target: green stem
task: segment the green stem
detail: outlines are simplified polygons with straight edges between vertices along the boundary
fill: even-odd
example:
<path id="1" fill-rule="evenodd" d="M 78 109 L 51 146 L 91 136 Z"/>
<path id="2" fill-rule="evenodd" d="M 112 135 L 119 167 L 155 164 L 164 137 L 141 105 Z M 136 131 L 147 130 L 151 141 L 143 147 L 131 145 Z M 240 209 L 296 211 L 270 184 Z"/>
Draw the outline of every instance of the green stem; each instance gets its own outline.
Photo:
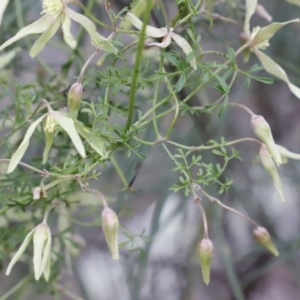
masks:
<path id="1" fill-rule="evenodd" d="M 23 166 L 42 175 L 43 176 L 48 177 L 46 176 L 50 176 L 49 175 L 48 171 L 44 170 L 40 170 L 25 163 L 21 162 L 18 163 L 18 164 Z M 10 159 L 0 159 L 0 163 L 3 162 L 8 162 L 8 163 L 12 160 Z"/>
<path id="2" fill-rule="evenodd" d="M 110 156 L 110 161 L 111 161 L 119 176 L 125 188 L 129 187 L 128 186 L 128 183 L 121 169 L 118 164 L 113 155 Z"/>
<path id="3" fill-rule="evenodd" d="M 27 276 L 25 277 L 14 286 L 7 292 L 2 296 L 1 295 L 0 300 L 5 300 L 7 299 L 14 293 L 18 290 L 29 281 L 29 276 Z"/>
<path id="4" fill-rule="evenodd" d="M 259 227 L 258 226 L 255 221 L 252 220 L 252 219 L 238 211 L 224 204 L 219 200 L 217 198 L 213 197 L 210 195 L 199 186 L 198 185 L 199 190 L 213 203 L 217 204 L 223 208 L 236 214 L 240 216 L 250 222 L 254 227 L 255 228 Z"/>
<path id="5" fill-rule="evenodd" d="M 179 113 L 179 101 L 175 93 L 174 92 L 172 87 L 168 78 L 166 78 L 167 85 L 169 90 L 172 95 L 173 98 L 175 102 L 175 113 L 170 126 L 167 132 L 166 137 L 167 139 L 171 134 L 177 120 Z"/>
<path id="6" fill-rule="evenodd" d="M 164 19 L 166 24 L 167 31 L 169 34 L 170 30 L 170 23 L 165 7 L 162 0 L 160 0 L 160 6 L 163 16 Z"/>
<path id="7" fill-rule="evenodd" d="M 136 58 L 135 61 L 132 78 L 132 82 L 130 90 L 129 99 L 129 104 L 127 121 L 125 127 L 126 132 L 130 127 L 132 122 L 136 92 L 136 88 L 139 72 L 144 44 L 144 40 L 146 28 L 146 26 L 149 22 L 152 3 L 152 0 L 147 0 L 147 4 L 145 8 L 144 18 L 143 19 L 143 26 L 141 30 L 139 41 L 137 48 Z"/>
<path id="8" fill-rule="evenodd" d="M 167 143 L 168 143 L 180 148 L 192 151 L 208 150 L 221 147 L 222 146 L 228 146 L 243 142 L 247 141 L 252 142 L 254 142 L 260 145 L 260 147 L 262 143 L 258 140 L 254 138 L 241 138 L 236 140 L 235 140 L 225 143 L 226 144 L 207 146 L 202 145 L 200 146 L 187 146 L 168 140 L 163 141 Z"/>
<path id="9" fill-rule="evenodd" d="M 160 88 L 161 80 L 158 80 L 155 88 L 153 100 L 152 107 L 155 108 L 156 108 L 156 103 L 157 101 Z M 160 135 L 157 123 L 156 114 L 156 109 L 153 109 L 153 126 L 157 137 L 161 136 Z M 164 53 L 165 49 L 164 49 L 161 54 L 160 58 L 159 67 L 159 72 L 162 72 L 164 61 Z"/>

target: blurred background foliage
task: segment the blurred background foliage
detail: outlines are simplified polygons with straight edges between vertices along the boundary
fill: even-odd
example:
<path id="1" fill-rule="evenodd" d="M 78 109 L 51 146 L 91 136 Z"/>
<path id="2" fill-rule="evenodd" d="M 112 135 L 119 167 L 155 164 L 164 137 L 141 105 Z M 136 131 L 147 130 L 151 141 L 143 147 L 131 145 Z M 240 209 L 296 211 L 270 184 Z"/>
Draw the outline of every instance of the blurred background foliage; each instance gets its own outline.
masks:
<path id="1" fill-rule="evenodd" d="M 128 148 L 118 149 L 114 155 L 128 183 L 137 175 L 133 184 L 134 191 L 123 190 L 124 184 L 118 175 L 113 164 L 106 162 L 106 167 L 100 167 L 101 176 L 91 181 L 91 186 L 105 194 L 110 204 L 119 214 L 121 226 L 121 259 L 116 262 L 111 260 L 100 225 L 101 207 L 94 195 L 82 193 L 76 183 L 69 182 L 54 190 L 49 198 L 41 200 L 45 206 L 54 198 L 66 203 L 65 211 L 53 213 L 49 224 L 56 242 L 53 246 L 52 283 L 34 282 L 30 266 L 32 249 L 28 249 L 9 277 L 4 274 L 11 254 L 35 224 L 40 222 L 43 209 L 38 202 L 32 202 L 32 189 L 40 184 L 40 177 L 22 168 L 8 176 L 4 174 L 6 166 L 1 165 L 0 240 L 0 299 L 75 299 L 108 300 L 113 299 L 152 300 L 156 299 L 189 300 L 249 300 L 300 300 L 299 230 L 300 226 L 299 182 L 300 165 L 297 161 L 281 166 L 279 170 L 287 203 L 280 202 L 269 177 L 261 165 L 256 163 L 257 146 L 247 143 L 235 146 L 242 160 L 232 159 L 228 165 L 224 177 L 233 179 L 233 186 L 219 197 L 217 186 L 210 186 L 207 192 L 218 197 L 223 203 L 244 213 L 268 229 L 280 253 L 280 257 L 274 257 L 254 242 L 250 225 L 244 220 L 204 200 L 210 236 L 215 248 L 209 287 L 203 283 L 200 266 L 196 254 L 196 247 L 202 236 L 203 229 L 201 216 L 191 197 L 185 197 L 183 190 L 173 194 L 169 187 L 179 183 L 179 174 L 171 170 L 175 167 L 159 143 L 154 146 L 140 145 L 128 158 Z M 28 57 L 28 49 L 34 37 L 29 37 L 19 42 L 23 49 L 5 69 L 0 70 L 0 132 L 1 158 L 11 157 L 15 143 L 20 143 L 32 104 L 37 103 L 38 99 L 45 98 L 59 106 L 65 106 L 67 90 L 87 58 L 93 50 L 82 29 L 76 26 L 80 48 L 72 52 L 61 41 L 61 36 L 56 36 L 35 60 Z M 299 123 L 300 102 L 290 92 L 285 83 L 275 79 L 271 86 L 254 80 L 245 92 L 245 77 L 239 74 L 231 88 L 229 101 L 244 104 L 259 115 L 263 115 L 270 125 L 276 142 L 295 152 L 300 152 Z M 253 137 L 248 114 L 233 107 L 219 118 L 217 110 L 210 113 L 180 115 L 170 139 L 183 145 L 198 146 L 212 139 L 218 141 L 224 136 L 228 141 L 246 136 Z M 228 47 L 238 49 L 241 27 L 217 17 L 201 15 L 193 20 L 197 34 L 201 36 L 201 45 L 204 51 L 212 49 L 226 54 Z M 267 51 L 287 72 L 291 81 L 300 87 L 300 27 L 294 24 L 279 30 Z M 41 10 L 34 0 L 12 0 L 5 14 L 0 31 L 0 44 L 25 24 L 30 24 Z M 106 58 L 90 67 L 85 79 L 84 101 L 93 102 L 100 111 L 98 97 L 105 97 L 105 72 L 106 68 L 112 64 L 113 58 Z M 299 17 L 300 7 L 289 4 L 282 0 L 262 1 L 258 2 L 265 7 L 275 21 L 282 22 Z M 230 0 L 215 6 L 214 13 L 236 20 L 242 26 L 245 12 L 244 1 Z M 112 106 L 111 124 L 122 124 L 119 117 L 127 113 L 124 105 L 126 82 L 123 87 L 110 93 L 110 102 Z M 61 167 L 73 159 L 69 153 L 69 141 L 60 136 L 55 142 L 54 156 L 57 166 L 48 164 L 44 168 Z M 44 135 L 38 131 L 23 161 L 40 166 Z M 199 90 L 189 101 L 190 106 L 206 105 L 217 99 L 215 90 L 208 88 Z M 109 22 L 101 0 L 82 1 L 101 21 Z M 150 105 L 145 101 L 153 92 L 146 84 L 137 94 L 136 104 L 142 111 Z M 151 11 L 151 24 L 161 28 L 165 24 L 159 10 Z M 149 47 L 143 53 L 145 61 L 159 57 L 158 48 Z M 122 75 L 133 62 L 129 54 L 128 61 L 119 61 L 116 68 Z M 117 12 L 131 3 L 125 0 L 111 1 L 111 8 Z M 164 1 L 170 18 L 176 15 L 178 6 L 172 1 Z M 144 140 L 155 141 L 154 129 L 149 125 L 141 135 Z M 202 152 L 203 160 L 215 164 L 221 161 L 218 157 L 209 152 Z M 248 69 L 258 61 L 253 55 L 247 66 L 239 56 L 237 62 L 241 69 Z M 171 118 L 168 114 L 158 122 L 163 133 L 168 129 Z M 185 87 L 178 92 L 178 97 L 183 100 L 190 91 Z M 254 15 L 252 24 L 266 25 L 266 21 Z M 224 58 L 211 54 L 206 60 L 224 62 Z M 125 44 L 136 38 L 126 35 L 119 40 Z M 160 98 L 169 93 L 164 85 Z M 101 34 L 107 36 L 110 31 L 101 29 Z M 174 71 L 174 67 L 168 65 L 168 72 Z M 170 146 L 170 151 L 176 154 L 176 148 Z M 87 116 L 83 113 L 80 117 L 83 122 Z M 189 27 L 188 23 L 182 29 L 183 33 Z M 157 66 L 157 60 L 149 68 Z M 262 71 L 261 76 L 270 77 Z"/>

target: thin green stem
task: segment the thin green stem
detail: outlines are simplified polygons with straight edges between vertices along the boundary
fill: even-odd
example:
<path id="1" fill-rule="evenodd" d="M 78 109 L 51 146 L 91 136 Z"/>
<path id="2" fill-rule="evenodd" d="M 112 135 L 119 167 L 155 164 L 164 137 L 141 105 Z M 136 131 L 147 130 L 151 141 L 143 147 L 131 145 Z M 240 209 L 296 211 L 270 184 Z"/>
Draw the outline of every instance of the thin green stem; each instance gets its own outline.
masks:
<path id="1" fill-rule="evenodd" d="M 76 295 L 61 285 L 57 283 L 56 285 L 58 290 L 63 293 L 71 299 L 74 300 L 84 300 L 84 299 Z"/>
<path id="2" fill-rule="evenodd" d="M 135 136 L 132 138 L 134 139 L 138 142 L 142 144 L 153 146 L 157 144 L 157 141 L 152 142 L 148 141 L 145 141 Z"/>
<path id="3" fill-rule="evenodd" d="M 249 217 L 234 209 L 224 204 L 219 200 L 217 198 L 213 197 L 210 195 L 204 190 L 199 186 L 198 187 L 199 189 L 206 197 L 207 198 L 213 203 L 217 204 L 223 208 L 236 214 L 240 216 L 250 222 L 254 227 L 255 228 L 259 227 L 258 226 L 255 221 L 250 218 Z"/>
<path id="4" fill-rule="evenodd" d="M 107 29 L 113 30 L 113 28 L 97 19 L 81 2 L 74 0 L 70 1 L 69 2 L 69 3 L 73 3 L 78 5 L 84 12 L 89 18 L 102 27 L 106 28 Z"/>
<path id="5" fill-rule="evenodd" d="M 167 139 L 171 134 L 177 120 L 179 113 L 179 101 L 175 93 L 174 92 L 170 82 L 168 78 L 166 78 L 167 85 L 169 90 L 172 95 L 173 98 L 175 102 L 175 113 L 170 126 L 167 132 L 166 137 Z"/>
<path id="6" fill-rule="evenodd" d="M 146 26 L 149 22 L 152 3 L 152 0 L 147 0 L 147 4 L 145 8 L 145 11 L 143 19 L 143 27 L 142 27 L 139 39 L 135 61 L 132 78 L 132 81 L 129 96 L 129 104 L 127 120 L 125 127 L 126 132 L 130 127 L 132 123 L 133 113 L 136 94 L 137 83 L 140 67 L 143 49 L 144 47 L 144 39 L 146 30 Z"/>
<path id="7" fill-rule="evenodd" d="M 250 138 L 242 138 L 235 140 L 222 144 L 207 146 L 202 145 L 200 146 L 189 146 L 183 145 L 179 143 L 174 142 L 166 139 L 164 142 L 168 143 L 180 148 L 192 151 L 208 150 L 218 148 L 222 146 L 228 146 L 243 142 L 254 142 L 260 145 L 259 146 L 263 145 L 262 144 L 260 141 L 254 138 Z"/>
<path id="8" fill-rule="evenodd" d="M 160 88 L 161 80 L 158 80 L 155 88 L 153 100 L 152 107 L 156 107 L 156 105 L 159 93 Z M 160 137 L 160 135 L 157 123 L 156 114 L 156 109 L 153 109 L 153 115 L 152 113 L 154 131 L 155 131 L 157 137 Z M 164 51 L 165 50 L 163 50 L 160 57 L 159 68 L 159 72 L 161 72 L 163 68 L 164 60 L 164 54 L 163 56 Z"/>
<path id="9" fill-rule="evenodd" d="M 203 223 L 204 239 L 208 239 L 209 238 L 208 231 L 208 225 L 205 211 L 203 207 L 200 202 L 201 201 L 197 194 L 195 190 L 195 188 L 193 184 L 190 185 L 194 198 L 194 202 L 198 207 L 201 213 L 202 217 Z"/>
<path id="10" fill-rule="evenodd" d="M 86 61 L 83 66 L 78 77 L 77 82 L 79 84 L 81 84 L 83 77 L 84 74 L 88 66 L 93 59 L 93 58 L 97 56 L 102 49 L 103 47 L 103 45 L 101 45 L 96 48 L 96 49 L 90 56 Z M 115 34 L 115 32 L 114 32 L 106 39 L 110 40 Z"/>
<path id="11" fill-rule="evenodd" d="M 49 176 L 49 172 L 45 170 L 40 170 L 25 163 L 21 162 L 18 163 L 18 164 L 32 170 L 33 171 L 34 171 L 42 175 L 43 176 L 47 177 Z M 8 162 L 8 163 L 12 160 L 10 159 L 0 159 L 0 163 L 3 162 Z"/>
<path id="12" fill-rule="evenodd" d="M 25 285 L 29 280 L 29 276 L 24 277 L 22 280 L 21 280 L 14 286 L 8 291 L 3 295 L 0 298 L 0 300 L 5 300 L 7 299 L 13 294 Z"/>
<path id="13" fill-rule="evenodd" d="M 125 188 L 129 187 L 128 186 L 128 184 L 127 180 L 118 164 L 113 155 L 111 155 L 110 158 L 110 160 L 118 174 Z"/>
<path id="14" fill-rule="evenodd" d="M 167 31 L 169 34 L 170 30 L 170 22 L 165 8 L 164 4 L 162 0 L 160 0 L 160 6 L 164 20 L 165 20 Z"/>

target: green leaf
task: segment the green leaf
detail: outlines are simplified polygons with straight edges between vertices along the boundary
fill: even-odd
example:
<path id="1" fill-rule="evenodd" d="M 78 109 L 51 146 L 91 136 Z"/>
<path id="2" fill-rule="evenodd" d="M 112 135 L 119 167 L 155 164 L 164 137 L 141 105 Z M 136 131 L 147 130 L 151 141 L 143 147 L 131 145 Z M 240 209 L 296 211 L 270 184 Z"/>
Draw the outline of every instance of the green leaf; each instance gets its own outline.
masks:
<path id="1" fill-rule="evenodd" d="M 181 91 L 184 86 L 185 85 L 187 81 L 187 77 L 185 73 L 181 74 L 178 81 L 176 85 L 176 92 L 177 92 Z"/>
<path id="2" fill-rule="evenodd" d="M 218 117 L 220 117 L 226 112 L 228 105 L 228 95 L 226 95 L 221 107 L 219 112 Z"/>

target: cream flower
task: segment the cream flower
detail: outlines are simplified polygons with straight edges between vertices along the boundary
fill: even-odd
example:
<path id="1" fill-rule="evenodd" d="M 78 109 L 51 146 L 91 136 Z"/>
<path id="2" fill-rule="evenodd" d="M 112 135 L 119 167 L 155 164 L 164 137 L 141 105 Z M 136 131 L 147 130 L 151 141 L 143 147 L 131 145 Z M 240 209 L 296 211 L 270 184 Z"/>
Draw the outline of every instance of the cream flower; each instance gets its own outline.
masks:
<path id="1" fill-rule="evenodd" d="M 273 22 L 273 23 L 269 25 L 262 28 L 258 27 L 253 28 L 252 32 L 250 32 L 250 20 L 256 9 L 257 5 L 257 0 L 246 0 L 246 14 L 245 19 L 244 30 L 246 37 L 250 43 L 250 47 L 251 51 L 255 53 L 265 70 L 269 73 L 279 78 L 287 83 L 290 90 L 296 97 L 300 98 L 300 89 L 289 81 L 288 77 L 284 70 L 274 61 L 268 56 L 260 50 L 266 49 L 269 45 L 269 39 L 273 37 L 277 30 L 286 25 L 293 22 L 300 22 L 299 18 L 295 19 L 282 23 Z"/>
<path id="2" fill-rule="evenodd" d="M 105 51 L 116 53 L 118 50 L 104 37 L 98 34 L 96 27 L 87 17 L 74 11 L 67 6 L 69 0 L 43 0 L 43 10 L 41 14 L 43 14 L 41 18 L 29 25 L 23 28 L 14 36 L 0 46 L 0 51 L 20 39 L 28 35 L 42 33 L 41 37 L 35 42 L 30 51 L 30 56 L 34 57 L 43 49 L 45 45 L 56 32 L 61 25 L 65 42 L 73 49 L 77 47 L 77 42 L 74 36 L 72 35 L 70 30 L 71 26 L 71 19 L 83 26 L 90 35 L 92 45 L 96 47 L 102 45 Z M 0 13 L 5 7 L 5 1 L 1 0 L 0 9 Z"/>
<path id="3" fill-rule="evenodd" d="M 150 43 L 147 45 L 152 45 L 157 46 L 161 48 L 165 48 L 169 46 L 171 42 L 172 39 L 177 43 L 179 47 L 181 47 L 185 54 L 188 55 L 193 52 L 192 48 L 191 47 L 187 41 L 179 35 L 173 32 L 174 28 L 170 28 L 170 31 L 168 32 L 167 28 L 156 28 L 152 26 L 147 25 L 146 28 L 146 35 L 150 37 L 159 38 L 163 38 L 163 41 L 160 43 Z M 133 26 L 140 30 L 142 29 L 143 25 L 142 21 L 135 16 L 135 15 L 131 13 L 127 13 L 127 15 Z M 196 62 L 195 58 L 192 58 L 190 61 L 191 66 L 196 70 L 197 69 Z"/>
<path id="4" fill-rule="evenodd" d="M 6 8 L 9 2 L 9 0 L 1 0 L 0 9 L 0 26 L 1 26 L 3 15 Z"/>
<path id="5" fill-rule="evenodd" d="M 287 3 L 288 1 L 288 3 L 300 6 L 300 0 L 286 0 Z"/>
<path id="6" fill-rule="evenodd" d="M 8 166 L 7 173 L 12 173 L 22 158 L 29 145 L 29 141 L 33 133 L 38 125 L 44 120 L 44 131 L 46 136 L 46 140 L 44 153 L 43 158 L 43 163 L 47 162 L 46 161 L 53 142 L 54 132 L 58 124 L 68 134 L 74 145 L 79 154 L 84 158 L 86 155 L 84 146 L 75 127 L 73 119 L 67 116 L 62 112 L 50 110 L 35 121 L 31 123 L 26 133 L 22 142 L 16 151 L 13 155 Z"/>
<path id="7" fill-rule="evenodd" d="M 34 249 L 33 260 L 35 279 L 38 280 L 43 273 L 47 282 L 49 280 L 50 272 L 51 243 L 51 232 L 49 226 L 44 222 L 37 226 L 31 231 L 28 233 L 19 249 L 13 257 L 8 266 L 6 273 L 6 275 L 9 275 L 12 269 L 15 264 L 20 258 L 24 252 L 29 243 L 33 238 Z"/>

